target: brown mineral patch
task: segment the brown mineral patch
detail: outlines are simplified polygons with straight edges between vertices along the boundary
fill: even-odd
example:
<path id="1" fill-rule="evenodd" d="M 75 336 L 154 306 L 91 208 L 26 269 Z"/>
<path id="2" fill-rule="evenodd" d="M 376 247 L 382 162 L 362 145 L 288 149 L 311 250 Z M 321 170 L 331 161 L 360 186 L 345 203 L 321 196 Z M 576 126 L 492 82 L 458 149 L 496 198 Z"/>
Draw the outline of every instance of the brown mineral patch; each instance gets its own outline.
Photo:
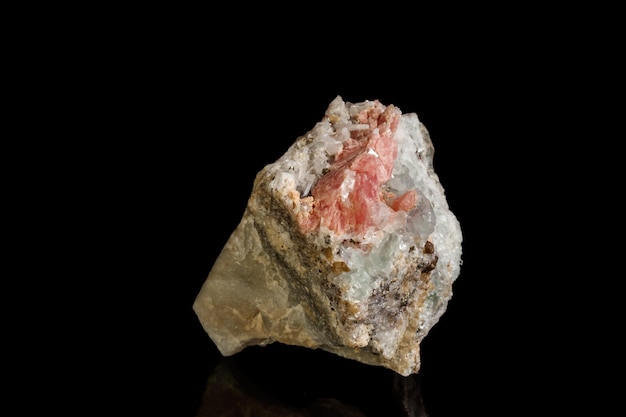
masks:
<path id="1" fill-rule="evenodd" d="M 358 313 L 359 309 L 356 305 L 346 300 L 340 300 L 340 302 L 342 309 L 345 313 L 344 318 L 347 317 L 352 316 Z"/>
<path id="2" fill-rule="evenodd" d="M 426 254 L 430 254 L 434 253 L 434 244 L 430 241 L 426 241 L 425 245 L 424 246 L 424 253 Z"/>
<path id="3" fill-rule="evenodd" d="M 333 272 L 336 273 L 345 272 L 349 272 L 350 270 L 346 263 L 342 262 L 334 262 L 332 266 Z"/>
<path id="4" fill-rule="evenodd" d="M 431 261 L 431 262 L 422 269 L 422 272 L 428 272 L 432 271 L 436 267 L 438 260 L 438 256 L 434 255 Z"/>

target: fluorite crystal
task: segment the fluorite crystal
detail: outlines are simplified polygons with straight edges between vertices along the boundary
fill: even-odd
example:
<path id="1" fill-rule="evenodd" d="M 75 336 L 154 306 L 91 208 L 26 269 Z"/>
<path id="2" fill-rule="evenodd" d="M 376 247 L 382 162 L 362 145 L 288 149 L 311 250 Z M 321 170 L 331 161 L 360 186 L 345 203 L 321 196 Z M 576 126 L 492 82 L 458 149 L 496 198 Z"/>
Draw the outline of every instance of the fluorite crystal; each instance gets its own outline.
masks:
<path id="1" fill-rule="evenodd" d="M 433 167 L 434 148 L 427 130 L 415 113 L 404 114 L 395 105 L 384 105 L 378 100 L 350 103 L 337 96 L 329 105 L 323 118 L 309 132 L 298 138 L 278 160 L 266 166 L 257 174 L 243 217 L 217 258 L 193 305 L 202 325 L 223 356 L 230 356 L 252 345 L 265 345 L 275 342 L 324 350 L 367 364 L 383 366 L 405 376 L 418 372 L 420 367 L 420 343 L 445 311 L 452 294 L 452 285 L 460 273 L 462 235 L 459 222 L 449 208 L 443 188 Z"/>

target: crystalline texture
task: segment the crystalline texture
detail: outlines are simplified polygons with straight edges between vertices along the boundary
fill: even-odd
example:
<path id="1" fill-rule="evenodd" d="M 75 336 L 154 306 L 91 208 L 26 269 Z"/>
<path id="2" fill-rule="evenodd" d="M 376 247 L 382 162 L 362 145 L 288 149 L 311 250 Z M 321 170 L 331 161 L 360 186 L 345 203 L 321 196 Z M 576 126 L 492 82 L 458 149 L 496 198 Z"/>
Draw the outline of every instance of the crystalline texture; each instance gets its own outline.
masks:
<path id="1" fill-rule="evenodd" d="M 385 106 L 377 100 L 352 104 L 338 96 L 329 106 L 322 120 L 300 138 L 275 162 L 266 166 L 258 173 L 242 219 L 215 262 L 193 305 L 200 322 L 223 355 L 232 355 L 251 345 L 264 345 L 275 342 L 321 349 L 368 364 L 383 366 L 405 376 L 420 371 L 419 344 L 444 312 L 452 293 L 452 284 L 460 273 L 462 236 L 459 223 L 448 207 L 444 191 L 433 168 L 433 146 L 426 129 L 414 113 L 404 114 L 394 105 Z"/>

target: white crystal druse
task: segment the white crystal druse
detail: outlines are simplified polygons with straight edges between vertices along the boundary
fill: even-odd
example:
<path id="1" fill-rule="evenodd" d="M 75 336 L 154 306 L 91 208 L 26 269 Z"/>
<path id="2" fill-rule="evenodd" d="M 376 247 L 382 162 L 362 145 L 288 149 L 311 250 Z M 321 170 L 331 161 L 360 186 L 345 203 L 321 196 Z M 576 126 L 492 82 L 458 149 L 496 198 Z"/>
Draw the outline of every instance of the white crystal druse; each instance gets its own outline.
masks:
<path id="1" fill-rule="evenodd" d="M 330 104 L 322 120 L 300 138 L 275 162 L 266 166 L 258 173 L 242 220 L 227 242 L 194 302 L 194 309 L 206 331 L 223 355 L 232 355 L 251 345 L 264 345 L 275 342 L 322 349 L 368 364 L 384 366 L 403 375 L 419 372 L 419 343 L 444 312 L 452 293 L 452 284 L 460 273 L 462 236 L 459 222 L 449 209 L 443 189 L 433 168 L 434 149 L 427 130 L 414 113 L 404 114 L 394 105 L 385 106 L 377 100 L 352 104 L 338 96 Z"/>

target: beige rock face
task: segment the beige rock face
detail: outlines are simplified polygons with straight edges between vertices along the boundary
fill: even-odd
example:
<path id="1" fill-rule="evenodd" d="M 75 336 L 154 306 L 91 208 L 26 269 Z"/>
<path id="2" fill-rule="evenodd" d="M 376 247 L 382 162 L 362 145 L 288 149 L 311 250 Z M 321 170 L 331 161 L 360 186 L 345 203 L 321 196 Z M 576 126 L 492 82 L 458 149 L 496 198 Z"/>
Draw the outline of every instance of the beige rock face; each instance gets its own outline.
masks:
<path id="1" fill-rule="evenodd" d="M 462 236 L 459 222 L 449 208 L 441 185 L 432 165 L 434 149 L 426 129 L 414 113 L 403 114 L 393 105 L 386 106 L 376 100 L 353 104 L 338 97 L 330 103 L 322 120 L 300 138 L 275 162 L 266 166 L 258 173 L 241 221 L 226 243 L 196 298 L 193 307 L 203 327 L 224 356 L 232 355 L 251 345 L 264 345 L 275 342 L 329 351 L 346 358 L 391 369 L 404 376 L 419 372 L 420 365 L 420 342 L 444 312 L 452 293 L 452 284 L 460 273 Z"/>

